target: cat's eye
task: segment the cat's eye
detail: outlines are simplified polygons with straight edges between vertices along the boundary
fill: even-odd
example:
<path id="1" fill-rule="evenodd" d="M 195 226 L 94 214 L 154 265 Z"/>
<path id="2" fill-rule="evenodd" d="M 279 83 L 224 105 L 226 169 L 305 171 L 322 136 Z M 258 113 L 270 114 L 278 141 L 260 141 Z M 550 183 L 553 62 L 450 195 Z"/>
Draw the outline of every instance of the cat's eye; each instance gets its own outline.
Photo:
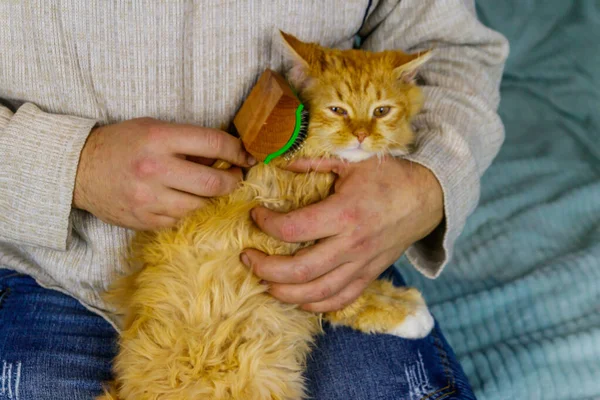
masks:
<path id="1" fill-rule="evenodd" d="M 379 107 L 374 110 L 373 115 L 378 118 L 387 115 L 390 111 L 391 107 L 387 106 L 382 106 L 384 107 Z"/>
<path id="2" fill-rule="evenodd" d="M 334 113 L 341 116 L 345 116 L 347 115 L 347 111 L 343 108 L 334 106 L 335 107 L 331 107 L 328 109 Z"/>

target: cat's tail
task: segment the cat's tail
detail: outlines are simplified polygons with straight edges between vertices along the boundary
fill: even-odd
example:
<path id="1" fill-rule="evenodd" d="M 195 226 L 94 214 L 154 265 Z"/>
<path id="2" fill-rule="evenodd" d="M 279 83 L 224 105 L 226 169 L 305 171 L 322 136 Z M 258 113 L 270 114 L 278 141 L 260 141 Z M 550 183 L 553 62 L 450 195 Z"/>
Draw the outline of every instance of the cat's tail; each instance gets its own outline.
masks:
<path id="1" fill-rule="evenodd" d="M 104 385 L 104 394 L 96 398 L 95 400 L 121 400 L 121 399 L 118 395 L 116 387 L 116 383 L 114 381 Z"/>

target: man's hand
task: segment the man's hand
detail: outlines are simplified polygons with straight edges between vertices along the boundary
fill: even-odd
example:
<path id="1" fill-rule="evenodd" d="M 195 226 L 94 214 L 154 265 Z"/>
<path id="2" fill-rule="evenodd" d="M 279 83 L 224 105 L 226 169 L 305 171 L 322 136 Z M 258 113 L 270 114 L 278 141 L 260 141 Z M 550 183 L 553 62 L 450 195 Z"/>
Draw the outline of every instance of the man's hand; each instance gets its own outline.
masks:
<path id="1" fill-rule="evenodd" d="M 225 132 L 191 125 L 171 124 L 148 118 L 141 118 L 93 129 L 82 151 L 75 184 L 73 206 L 88 211 L 107 223 L 139 230 L 144 230 L 170 226 L 187 213 L 206 204 L 206 198 L 226 194 L 234 190 L 243 175 L 239 168 L 220 170 L 206 166 L 216 159 L 225 160 L 235 165 L 247 167 L 256 162 L 243 149 L 240 141 Z"/>
<path id="2" fill-rule="evenodd" d="M 245 264 L 251 266 L 256 275 L 270 285 L 270 293 L 283 302 L 302 304 L 303 309 L 316 312 L 325 312 L 340 309 L 354 301 L 370 283 L 403 254 L 410 245 L 426 236 L 439 225 L 443 217 L 443 195 L 441 187 L 432 172 L 423 166 L 403 160 L 389 158 L 379 161 L 376 157 L 362 162 L 349 164 L 338 160 L 301 160 L 291 165 L 290 169 L 300 173 L 312 170 L 338 174 L 334 194 L 321 202 L 284 214 L 271 211 L 265 208 L 255 208 L 252 213 L 253 219 L 263 231 L 274 237 L 287 242 L 299 242 L 318 240 L 315 245 L 301 250 L 292 256 L 268 256 L 254 249 L 246 249 L 241 257 Z"/>

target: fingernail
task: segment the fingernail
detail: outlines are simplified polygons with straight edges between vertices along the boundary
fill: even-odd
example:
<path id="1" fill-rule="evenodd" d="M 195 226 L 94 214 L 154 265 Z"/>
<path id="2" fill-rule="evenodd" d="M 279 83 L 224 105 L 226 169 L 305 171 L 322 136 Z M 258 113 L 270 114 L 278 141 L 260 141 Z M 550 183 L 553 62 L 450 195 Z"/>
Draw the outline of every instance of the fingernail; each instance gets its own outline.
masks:
<path id="1" fill-rule="evenodd" d="M 251 219 L 255 221 L 256 219 L 255 213 L 255 209 L 252 209 L 250 212 Z"/>
<path id="2" fill-rule="evenodd" d="M 250 267 L 250 260 L 246 253 L 242 253 L 240 257 L 240 258 L 242 262 L 246 267 Z"/>
<path id="3" fill-rule="evenodd" d="M 249 155 L 247 159 L 248 164 L 251 166 L 255 165 L 257 161 L 256 160 L 252 155 Z"/>

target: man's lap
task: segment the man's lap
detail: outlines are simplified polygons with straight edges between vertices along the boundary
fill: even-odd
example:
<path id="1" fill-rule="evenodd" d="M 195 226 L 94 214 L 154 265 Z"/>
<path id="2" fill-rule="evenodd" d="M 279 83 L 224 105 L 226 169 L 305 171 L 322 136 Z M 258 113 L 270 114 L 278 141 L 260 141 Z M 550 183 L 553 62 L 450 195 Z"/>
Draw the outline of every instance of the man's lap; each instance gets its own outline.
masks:
<path id="1" fill-rule="evenodd" d="M 91 399 L 102 391 L 102 382 L 110 379 L 110 362 L 116 351 L 116 333 L 104 319 L 88 311 L 77 301 L 59 292 L 41 288 L 29 277 L 0 269 L 0 360 L 2 371 L 0 378 L 0 400 Z M 347 328 L 333 328 L 326 326 L 326 334 L 318 339 L 316 348 L 309 358 L 307 376 L 310 395 L 314 399 L 340 400 L 457 399 L 470 399 L 474 398 L 460 368 L 437 326 L 431 335 L 421 340 L 407 340 L 388 335 L 366 335 Z M 401 283 L 399 275 L 394 274 L 395 283 Z M 391 270 L 385 274 L 392 276 Z"/>
<path id="2" fill-rule="evenodd" d="M 42 288 L 31 278 L 5 270 L 0 270 L 0 290 L 3 294 L 0 303 L 0 360 L 2 371 L 0 386 L 0 399 L 70 399 L 75 400 L 92 398 L 101 391 L 101 382 L 110 379 L 110 363 L 116 349 L 115 331 L 106 321 L 85 309 L 79 302 L 59 292 Z"/>

